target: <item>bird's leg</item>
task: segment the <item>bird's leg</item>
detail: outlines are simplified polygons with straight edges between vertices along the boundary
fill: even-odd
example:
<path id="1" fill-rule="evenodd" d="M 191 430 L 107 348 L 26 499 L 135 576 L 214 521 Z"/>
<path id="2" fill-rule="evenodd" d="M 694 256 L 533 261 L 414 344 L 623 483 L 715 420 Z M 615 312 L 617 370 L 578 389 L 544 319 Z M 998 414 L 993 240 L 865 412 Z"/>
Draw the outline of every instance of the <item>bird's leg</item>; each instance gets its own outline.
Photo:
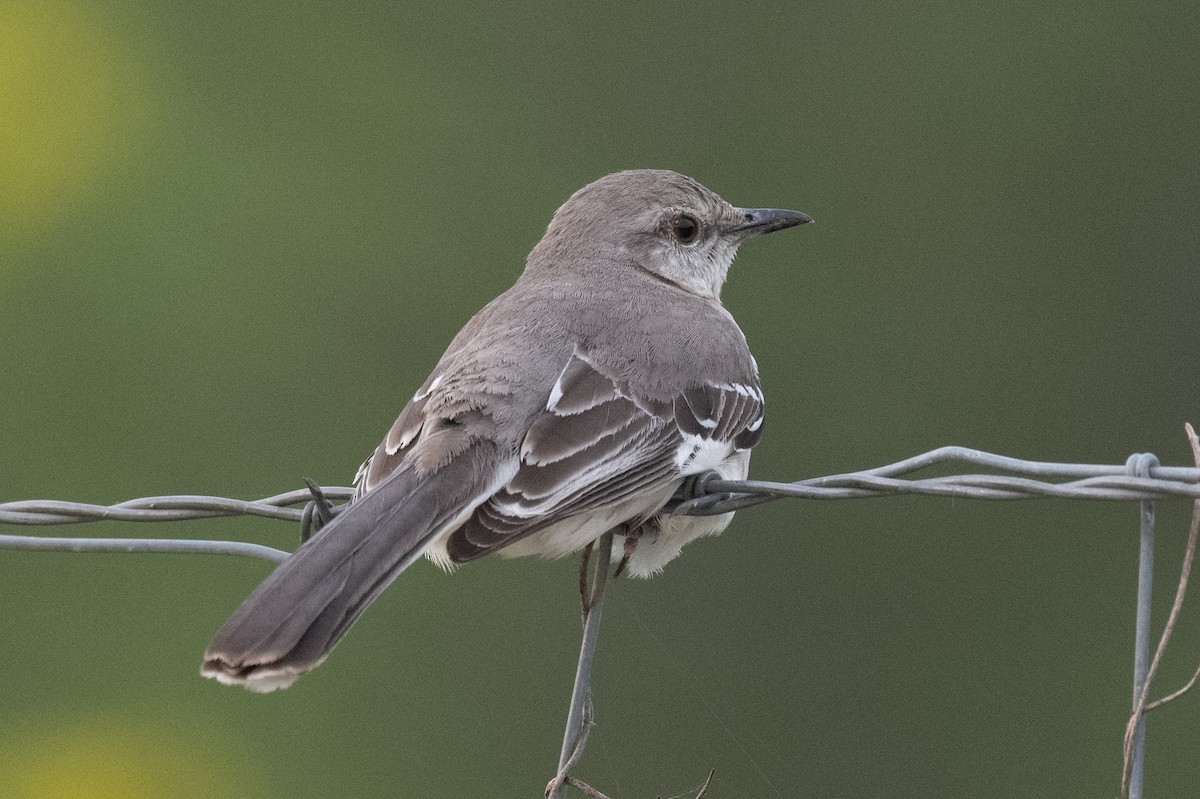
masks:
<path id="1" fill-rule="evenodd" d="M 626 567 L 632 555 L 635 552 L 643 530 L 642 524 L 635 528 L 630 528 L 626 524 L 624 536 L 623 555 L 613 575 L 614 578 L 620 576 Z"/>
<path id="2" fill-rule="evenodd" d="M 589 585 L 588 568 L 595 541 L 588 543 L 582 551 L 579 574 L 579 591 L 580 597 L 582 618 L 585 623 L 590 609 L 590 603 L 588 591 Z"/>
<path id="3" fill-rule="evenodd" d="M 579 588 L 583 621 L 586 622 L 592 603 L 589 590 L 588 568 L 595 541 L 588 543 L 582 551 L 579 575 Z M 623 557 L 612 576 L 617 577 L 621 574 L 637 545 L 637 541 L 641 534 L 641 527 L 632 528 L 629 523 L 623 523 L 609 532 L 624 536 L 624 552 Z"/>

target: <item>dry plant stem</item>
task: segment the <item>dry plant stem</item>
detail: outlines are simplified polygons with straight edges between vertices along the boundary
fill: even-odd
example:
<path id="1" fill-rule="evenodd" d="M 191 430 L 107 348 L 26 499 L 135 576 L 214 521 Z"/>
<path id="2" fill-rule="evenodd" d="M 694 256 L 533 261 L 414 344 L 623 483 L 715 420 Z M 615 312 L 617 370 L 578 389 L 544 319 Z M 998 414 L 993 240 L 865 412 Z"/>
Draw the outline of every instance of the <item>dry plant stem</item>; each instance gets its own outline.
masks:
<path id="1" fill-rule="evenodd" d="M 577 789 L 584 794 L 595 799 L 612 799 L 597 789 L 576 778 L 567 776 L 565 783 Z"/>
<path id="2" fill-rule="evenodd" d="M 696 790 L 694 796 L 690 791 L 669 797 L 666 799 L 703 799 L 709 788 L 716 770 L 711 770 L 704 781 Z"/>
<path id="3" fill-rule="evenodd" d="M 558 774 L 547 785 L 545 793 L 548 797 L 556 790 L 563 790 L 562 786 L 572 784 L 573 778 L 569 776 L 569 772 L 576 766 L 584 751 L 593 725 L 594 713 L 590 692 L 584 702 L 582 719 L 578 734 L 573 743 L 571 753 L 565 764 L 561 765 Z"/>
<path id="4" fill-rule="evenodd" d="M 592 799 L 611 799 L 611 797 L 577 778 L 568 776 L 565 781 L 569 786 L 573 787 Z M 705 780 L 691 799 L 703 799 L 711 783 L 715 770 L 711 770 Z M 670 799 L 684 799 L 684 797 L 690 796 L 690 792 L 684 794 L 680 794 Z"/>
<path id="5" fill-rule="evenodd" d="M 582 642 L 572 694 L 571 703 L 556 775 L 547 786 L 546 795 L 549 799 L 562 799 L 566 792 L 568 771 L 582 754 L 591 720 L 590 704 L 591 700 L 590 688 L 591 670 L 603 607 L 603 600 L 611 559 L 613 531 L 608 531 L 600 538 L 595 553 L 595 567 L 593 583 L 587 603 L 587 609 Z"/>
<path id="6" fill-rule="evenodd" d="M 1127 723 L 1124 738 L 1121 796 L 1128 795 L 1133 742 L 1139 721 L 1146 712 L 1167 703 L 1190 690 L 1200 676 L 1200 667 L 1184 687 L 1167 696 L 1148 704 L 1147 700 L 1151 684 L 1156 673 L 1166 646 L 1172 634 L 1181 610 L 1194 560 L 1200 528 L 1200 499 L 1194 503 L 1188 539 L 1174 602 L 1146 676 L 1138 701 Z M 1200 468 L 1200 441 L 1190 423 L 1184 425 L 1196 465 Z"/>
<path id="7" fill-rule="evenodd" d="M 1144 714 L 1178 698 L 1192 689 L 1200 676 L 1200 666 L 1186 684 L 1182 687 L 1174 692 L 1147 704 L 1143 710 Z"/>

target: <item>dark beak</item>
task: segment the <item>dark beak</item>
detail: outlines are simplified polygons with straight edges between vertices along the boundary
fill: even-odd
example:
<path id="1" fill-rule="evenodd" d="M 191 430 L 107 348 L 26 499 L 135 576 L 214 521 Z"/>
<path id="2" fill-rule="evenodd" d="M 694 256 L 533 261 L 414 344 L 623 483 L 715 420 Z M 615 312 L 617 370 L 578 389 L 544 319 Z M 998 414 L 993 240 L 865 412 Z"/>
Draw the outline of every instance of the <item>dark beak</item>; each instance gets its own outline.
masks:
<path id="1" fill-rule="evenodd" d="M 773 232 L 813 221 L 811 217 L 802 212 L 792 210 L 767 208 L 759 209 L 739 208 L 735 209 L 742 217 L 742 221 L 726 229 L 725 233 L 741 238 Z"/>

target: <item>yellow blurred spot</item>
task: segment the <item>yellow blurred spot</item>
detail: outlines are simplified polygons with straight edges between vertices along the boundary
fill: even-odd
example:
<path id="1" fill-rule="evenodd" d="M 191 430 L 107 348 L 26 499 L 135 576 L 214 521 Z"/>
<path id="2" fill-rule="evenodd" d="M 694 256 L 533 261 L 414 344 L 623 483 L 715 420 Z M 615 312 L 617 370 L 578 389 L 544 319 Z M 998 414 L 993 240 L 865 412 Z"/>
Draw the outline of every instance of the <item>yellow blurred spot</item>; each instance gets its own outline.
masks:
<path id="1" fill-rule="evenodd" d="M 53 226 L 83 199 L 95 195 L 105 178 L 130 150 L 130 144 L 145 125 L 148 94 L 143 70 L 137 66 L 128 25 L 123 33 L 119 20 L 109 15 L 107 4 L 8 0 L 0 3 L 0 220 L 0 240 L 20 239 Z"/>
<path id="2" fill-rule="evenodd" d="M 191 740 L 178 729 L 149 729 L 130 720 L 112 720 L 63 729 L 51 728 L 25 734 L 15 746 L 8 740 L 0 754 L 0 796 L 13 799 L 210 799 L 214 796 L 262 796 L 260 782 L 244 773 L 245 768 L 234 768 L 201 740 Z"/>

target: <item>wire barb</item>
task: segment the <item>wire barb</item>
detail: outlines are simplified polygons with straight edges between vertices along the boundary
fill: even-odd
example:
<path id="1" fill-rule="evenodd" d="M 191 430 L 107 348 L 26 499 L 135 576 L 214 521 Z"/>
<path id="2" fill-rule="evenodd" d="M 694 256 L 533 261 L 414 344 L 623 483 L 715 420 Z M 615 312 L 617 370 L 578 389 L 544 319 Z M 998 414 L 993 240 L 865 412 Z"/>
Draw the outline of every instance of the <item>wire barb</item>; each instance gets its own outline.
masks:
<path id="1" fill-rule="evenodd" d="M 327 498 L 321 486 L 310 478 L 305 477 L 304 480 L 312 496 L 312 500 L 305 504 L 301 517 L 300 544 L 304 543 L 329 522 L 335 513 L 335 508 Z"/>

